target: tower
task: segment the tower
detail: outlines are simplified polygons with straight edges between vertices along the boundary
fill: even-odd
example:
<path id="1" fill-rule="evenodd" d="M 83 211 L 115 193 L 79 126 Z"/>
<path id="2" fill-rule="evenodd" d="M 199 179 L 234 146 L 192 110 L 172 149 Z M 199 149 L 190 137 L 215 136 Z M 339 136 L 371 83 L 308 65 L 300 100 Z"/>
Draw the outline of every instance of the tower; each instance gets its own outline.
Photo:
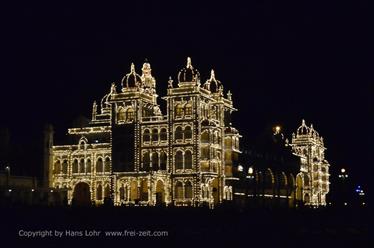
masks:
<path id="1" fill-rule="evenodd" d="M 296 178 L 297 184 L 297 195 L 299 195 L 299 199 L 303 201 L 307 205 L 315 206 L 326 205 L 326 196 L 329 191 L 329 164 L 325 157 L 325 148 L 323 139 L 313 127 L 312 123 L 309 128 L 304 121 L 306 120 L 302 120 L 302 124 L 292 136 L 291 146 L 292 148 L 292 152 L 300 158 L 300 171 Z"/>

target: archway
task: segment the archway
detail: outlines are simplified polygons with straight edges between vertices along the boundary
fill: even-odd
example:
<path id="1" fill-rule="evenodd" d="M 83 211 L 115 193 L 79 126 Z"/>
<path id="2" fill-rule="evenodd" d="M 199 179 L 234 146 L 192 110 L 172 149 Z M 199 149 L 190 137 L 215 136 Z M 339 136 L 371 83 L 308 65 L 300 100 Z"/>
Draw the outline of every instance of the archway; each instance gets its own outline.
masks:
<path id="1" fill-rule="evenodd" d="M 161 205 L 165 203 L 165 190 L 164 183 L 160 180 L 159 180 L 156 185 L 156 205 Z"/>
<path id="2" fill-rule="evenodd" d="M 218 178 L 216 178 L 212 181 L 211 185 L 212 189 L 212 193 L 214 201 L 214 205 L 217 205 L 219 202 L 219 183 Z"/>
<path id="3" fill-rule="evenodd" d="M 88 184 L 84 182 L 81 182 L 75 185 L 73 196 L 73 200 L 72 204 L 78 206 L 87 206 L 91 205 L 91 201 L 90 188 Z"/>

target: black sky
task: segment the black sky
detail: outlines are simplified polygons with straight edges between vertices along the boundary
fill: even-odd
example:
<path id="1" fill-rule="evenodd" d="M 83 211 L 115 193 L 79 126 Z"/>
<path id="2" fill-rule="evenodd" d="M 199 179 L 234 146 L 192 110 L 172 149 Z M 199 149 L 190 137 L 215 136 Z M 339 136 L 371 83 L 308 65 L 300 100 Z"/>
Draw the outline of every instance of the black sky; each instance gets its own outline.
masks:
<path id="1" fill-rule="evenodd" d="M 215 69 L 217 78 L 233 93 L 234 103 L 239 110 L 235 115 L 235 121 L 244 137 L 243 142 L 249 141 L 272 125 L 281 124 L 287 137 L 299 126 L 303 117 L 315 127 L 324 138 L 328 149 L 326 155 L 332 166 L 332 174 L 342 167 L 348 168 L 360 183 L 368 180 L 372 164 L 372 103 L 373 96 L 372 77 L 369 73 L 369 26 L 366 14 L 367 5 L 363 2 L 330 1 L 323 3 L 296 1 L 252 1 L 206 4 L 181 1 L 171 4 L 144 1 L 121 6 L 86 4 L 54 4 L 21 3 L 3 6 L 1 12 L 1 58 L 2 62 L 1 103 L 2 109 L 1 126 L 10 128 L 13 140 L 20 144 L 33 144 L 33 140 L 40 135 L 44 123 L 51 123 L 55 126 L 57 133 L 64 134 L 74 118 L 82 114 L 90 117 L 92 102 L 100 99 L 109 89 L 111 82 L 119 82 L 122 76 L 129 71 L 130 62 L 135 62 L 138 73 L 145 58 L 150 61 L 157 84 L 159 95 L 164 96 L 169 75 L 175 79 L 178 71 L 185 63 L 187 55 L 191 57 L 193 65 L 200 70 L 204 82 L 208 77 L 211 68 Z"/>

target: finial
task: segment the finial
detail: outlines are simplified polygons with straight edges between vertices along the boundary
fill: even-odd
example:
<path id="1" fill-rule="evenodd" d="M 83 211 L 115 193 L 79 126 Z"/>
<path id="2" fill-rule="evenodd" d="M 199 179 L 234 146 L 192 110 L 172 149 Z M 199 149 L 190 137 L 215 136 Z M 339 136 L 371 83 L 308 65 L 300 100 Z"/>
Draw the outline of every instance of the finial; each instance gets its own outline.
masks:
<path id="1" fill-rule="evenodd" d="M 211 75 L 210 80 L 216 79 L 215 78 L 215 74 L 213 68 L 211 71 Z"/>
<path id="2" fill-rule="evenodd" d="M 311 129 L 313 129 L 313 124 L 311 124 Z"/>
<path id="3" fill-rule="evenodd" d="M 134 73 L 135 71 L 135 67 L 134 63 L 131 63 L 131 73 Z"/>
<path id="4" fill-rule="evenodd" d="M 188 68 L 192 67 L 191 60 L 191 58 L 189 57 L 187 57 L 187 68 Z"/>
<path id="5" fill-rule="evenodd" d="M 169 76 L 168 84 L 168 88 L 173 88 L 173 81 L 171 76 Z"/>
<path id="6" fill-rule="evenodd" d="M 148 59 L 146 57 L 144 61 L 146 63 L 148 63 Z"/>
<path id="7" fill-rule="evenodd" d="M 230 90 L 229 90 L 227 94 L 228 101 L 229 99 L 231 102 L 232 98 L 232 94 Z"/>
<path id="8" fill-rule="evenodd" d="M 111 92 L 109 93 L 113 94 L 116 93 L 116 89 L 115 82 L 113 82 L 111 86 Z"/>
<path id="9" fill-rule="evenodd" d="M 302 125 L 305 126 L 305 121 L 306 120 L 302 119 Z"/>

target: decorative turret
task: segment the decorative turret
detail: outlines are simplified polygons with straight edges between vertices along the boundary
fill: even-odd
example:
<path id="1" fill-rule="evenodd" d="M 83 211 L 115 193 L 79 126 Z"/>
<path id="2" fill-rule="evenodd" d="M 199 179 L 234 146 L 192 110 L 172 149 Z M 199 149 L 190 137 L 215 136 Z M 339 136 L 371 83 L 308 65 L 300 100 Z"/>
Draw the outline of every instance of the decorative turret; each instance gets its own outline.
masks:
<path id="1" fill-rule="evenodd" d="M 221 82 L 215 78 L 215 74 L 213 69 L 212 68 L 210 78 L 208 79 L 204 85 L 204 88 L 208 90 L 212 93 L 223 93 L 223 86 Z"/>
<path id="2" fill-rule="evenodd" d="M 130 73 L 126 74 L 122 79 L 121 81 L 122 91 L 130 89 L 138 89 L 142 84 L 142 80 L 139 74 L 136 73 L 134 63 L 131 63 Z"/>
<path id="3" fill-rule="evenodd" d="M 199 71 L 192 66 L 191 59 L 189 56 L 187 59 L 187 64 L 185 68 L 182 68 L 178 74 L 178 78 L 179 84 L 180 86 L 186 83 L 190 83 L 198 85 L 200 85 L 200 75 Z"/>

